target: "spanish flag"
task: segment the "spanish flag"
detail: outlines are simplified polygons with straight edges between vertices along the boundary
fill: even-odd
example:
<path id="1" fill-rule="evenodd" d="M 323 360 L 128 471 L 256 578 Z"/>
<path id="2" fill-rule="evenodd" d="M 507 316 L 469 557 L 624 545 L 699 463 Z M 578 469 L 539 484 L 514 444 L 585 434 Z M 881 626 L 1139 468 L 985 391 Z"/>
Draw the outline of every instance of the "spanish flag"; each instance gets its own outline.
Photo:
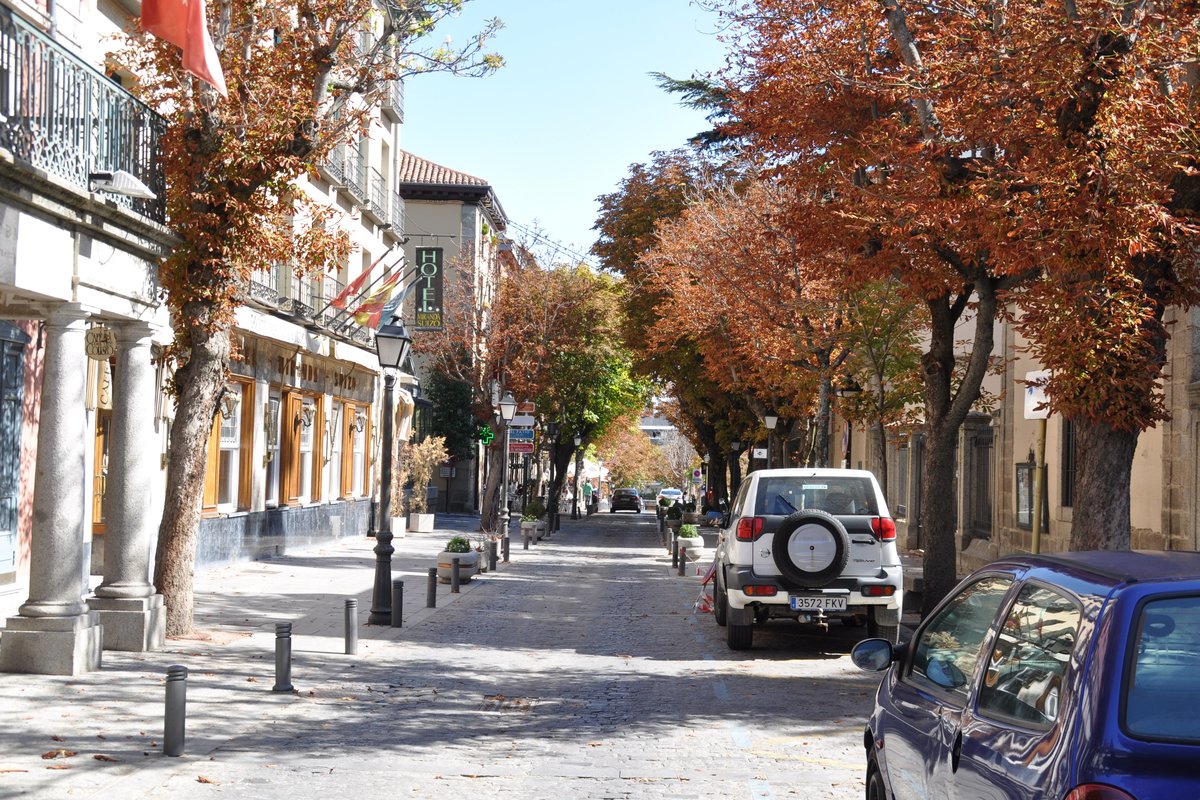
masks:
<path id="1" fill-rule="evenodd" d="M 142 25 L 148 32 L 181 48 L 184 69 L 213 86 L 224 97 L 228 96 L 222 68 L 208 29 L 205 0 L 142 0 Z"/>
<path id="2" fill-rule="evenodd" d="M 357 324 L 364 327 L 374 328 L 378 326 L 381 314 L 403 274 L 402 270 L 397 269 L 379 285 L 354 312 L 353 316 Z"/>

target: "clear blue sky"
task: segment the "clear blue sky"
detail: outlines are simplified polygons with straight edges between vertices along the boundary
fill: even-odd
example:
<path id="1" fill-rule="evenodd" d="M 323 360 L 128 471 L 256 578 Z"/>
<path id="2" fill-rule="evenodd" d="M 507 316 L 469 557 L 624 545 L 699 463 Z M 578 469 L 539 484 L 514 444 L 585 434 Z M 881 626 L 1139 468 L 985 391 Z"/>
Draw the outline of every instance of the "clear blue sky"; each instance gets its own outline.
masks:
<path id="1" fill-rule="evenodd" d="M 614 191 L 632 163 L 645 162 L 654 150 L 671 150 L 708 126 L 702 113 L 680 107 L 676 97 L 660 90 L 649 72 L 664 72 L 679 79 L 717 70 L 724 64 L 724 48 L 717 38 L 719 19 L 685 0 L 471 0 L 462 15 L 433 34 L 440 40 L 449 34 L 459 44 L 487 18 L 499 17 L 505 24 L 490 49 L 503 55 L 507 64 L 491 77 L 476 79 L 424 74 L 407 81 L 401 147 L 423 158 L 488 180 L 510 219 L 584 253 L 595 239 L 596 196 Z"/>

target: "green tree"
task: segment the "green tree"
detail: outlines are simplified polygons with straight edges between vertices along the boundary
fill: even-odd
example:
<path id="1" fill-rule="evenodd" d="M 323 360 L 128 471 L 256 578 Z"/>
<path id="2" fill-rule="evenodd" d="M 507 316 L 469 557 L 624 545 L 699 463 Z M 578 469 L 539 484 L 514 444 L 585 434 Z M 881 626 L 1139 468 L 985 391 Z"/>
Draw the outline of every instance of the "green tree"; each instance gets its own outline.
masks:
<path id="1" fill-rule="evenodd" d="M 426 70 L 481 76 L 499 67 L 501 60 L 483 50 L 499 23 L 493 20 L 461 50 L 430 41 L 438 21 L 460 9 L 463 0 L 427 0 L 417 8 L 393 2 L 395 14 L 380 15 L 372 0 L 217 0 L 208 5 L 208 23 L 228 88 L 227 100 L 183 71 L 178 48 L 143 34 L 119 58 L 140 78 L 136 91 L 168 120 L 161 155 L 168 187 L 166 200 L 169 222 L 181 243 L 162 265 L 161 276 L 177 336 L 169 354 L 176 364 L 173 383 L 178 408 L 170 435 L 165 509 L 159 532 L 154 582 L 167 603 L 167 634 L 184 635 L 193 627 L 192 578 L 208 437 L 231 354 L 235 311 L 242 305 L 251 272 L 268 263 L 288 264 L 299 274 L 318 271 L 343 260 L 352 247 L 333 210 L 307 201 L 294 183 L 351 136 L 368 134 L 372 111 L 390 89 L 390 82 Z"/>
<path id="2" fill-rule="evenodd" d="M 427 387 L 428 397 L 432 403 L 431 428 L 434 434 L 445 439 L 445 447 L 452 457 L 459 460 L 470 459 L 475 455 L 479 422 L 473 410 L 473 389 L 468 382 L 452 378 L 437 370 L 429 378 Z"/>

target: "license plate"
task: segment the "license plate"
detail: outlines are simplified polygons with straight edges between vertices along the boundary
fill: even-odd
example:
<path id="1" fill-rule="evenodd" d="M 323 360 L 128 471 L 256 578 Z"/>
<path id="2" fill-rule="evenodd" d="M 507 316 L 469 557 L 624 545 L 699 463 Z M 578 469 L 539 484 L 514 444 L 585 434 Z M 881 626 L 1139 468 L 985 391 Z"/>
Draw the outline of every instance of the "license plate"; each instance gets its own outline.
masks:
<path id="1" fill-rule="evenodd" d="M 845 611 L 847 607 L 847 598 L 843 596 L 820 595 L 812 596 L 803 596 L 791 595 L 790 600 L 790 608 L 794 610 L 821 611 Z"/>

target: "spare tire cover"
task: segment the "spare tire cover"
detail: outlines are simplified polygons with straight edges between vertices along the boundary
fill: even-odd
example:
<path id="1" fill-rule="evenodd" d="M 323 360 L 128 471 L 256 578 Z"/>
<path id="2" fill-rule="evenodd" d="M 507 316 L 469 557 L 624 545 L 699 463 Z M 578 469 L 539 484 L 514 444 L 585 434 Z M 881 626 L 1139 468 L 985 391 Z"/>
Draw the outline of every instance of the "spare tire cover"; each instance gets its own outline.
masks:
<path id="1" fill-rule="evenodd" d="M 772 544 L 772 556 L 785 582 L 795 588 L 817 588 L 825 586 L 841 575 L 847 563 L 849 552 L 849 539 L 844 527 L 832 514 L 816 509 L 809 509 L 791 514 L 784 519 L 774 536 Z"/>

